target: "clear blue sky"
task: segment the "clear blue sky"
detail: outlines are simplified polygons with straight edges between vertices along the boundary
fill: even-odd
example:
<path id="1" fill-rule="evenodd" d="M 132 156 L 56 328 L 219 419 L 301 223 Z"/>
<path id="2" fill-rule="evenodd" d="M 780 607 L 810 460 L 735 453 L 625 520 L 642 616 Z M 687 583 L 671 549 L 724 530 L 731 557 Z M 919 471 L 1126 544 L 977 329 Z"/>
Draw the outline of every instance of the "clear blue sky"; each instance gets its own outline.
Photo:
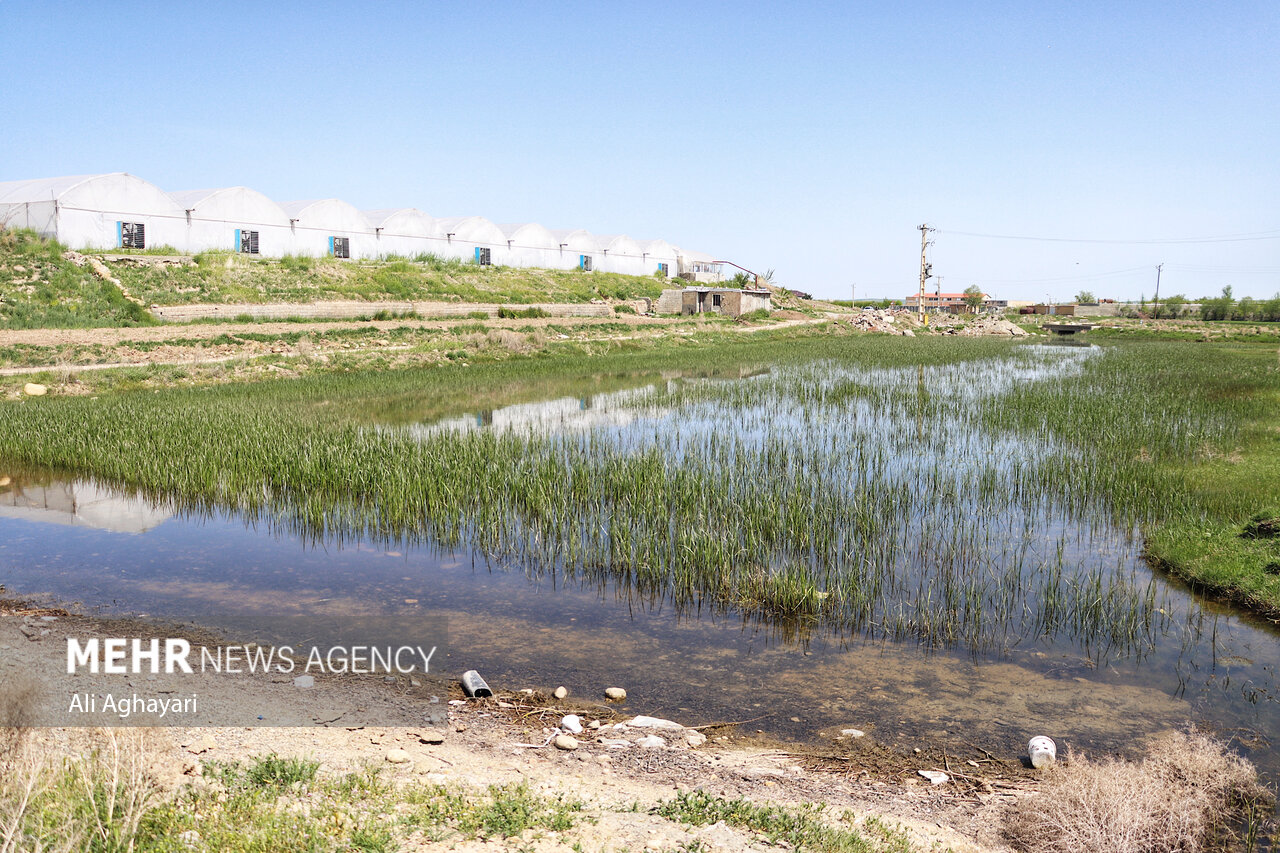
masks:
<path id="1" fill-rule="evenodd" d="M 776 272 L 780 283 L 826 296 L 901 296 L 916 289 L 920 222 L 938 227 L 932 260 L 946 292 L 976 283 L 997 297 L 1066 299 L 1083 287 L 1105 297 L 1152 296 L 1156 263 L 1165 263 L 1161 292 L 1199 296 L 1232 284 L 1237 295 L 1269 296 L 1280 290 L 1280 5 L 1273 1 L 1212 3 L 1169 2 L 676 4 L 436 3 L 33 3 L 0 0 L 0 57 L 7 72 L 0 140 L 0 180 L 110 171 L 130 171 L 170 191 L 246 184 L 278 200 L 339 196 L 361 208 L 415 206 L 434 216 L 470 215 L 666 240 Z M 1270 238 L 1208 243 L 1062 243 L 966 236 L 960 233 L 1145 242 L 1266 233 Z"/>

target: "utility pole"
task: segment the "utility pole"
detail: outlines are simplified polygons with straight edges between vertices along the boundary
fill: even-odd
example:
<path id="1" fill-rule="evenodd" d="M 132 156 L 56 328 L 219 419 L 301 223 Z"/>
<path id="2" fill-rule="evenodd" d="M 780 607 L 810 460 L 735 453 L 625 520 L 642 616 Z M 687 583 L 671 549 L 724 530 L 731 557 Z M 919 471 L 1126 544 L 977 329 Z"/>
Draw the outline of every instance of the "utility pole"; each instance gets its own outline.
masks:
<path id="1" fill-rule="evenodd" d="M 932 243 L 928 239 L 929 232 L 934 231 L 926 223 L 917 227 L 922 233 L 919 288 L 918 299 L 918 314 L 924 316 L 925 290 L 926 283 L 931 274 L 931 266 L 927 261 L 927 247 Z"/>
<path id="2" fill-rule="evenodd" d="M 1153 318 L 1158 318 L 1159 304 L 1159 286 L 1163 263 L 1157 265 L 1157 279 L 1155 291 L 1154 301 Z"/>

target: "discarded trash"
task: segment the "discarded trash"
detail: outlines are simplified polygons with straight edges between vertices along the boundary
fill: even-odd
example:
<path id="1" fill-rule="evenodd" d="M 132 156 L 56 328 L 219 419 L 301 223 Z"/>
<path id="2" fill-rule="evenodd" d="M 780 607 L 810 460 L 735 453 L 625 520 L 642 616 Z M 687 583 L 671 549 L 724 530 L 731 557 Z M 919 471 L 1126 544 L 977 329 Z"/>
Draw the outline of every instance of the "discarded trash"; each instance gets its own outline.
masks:
<path id="1" fill-rule="evenodd" d="M 461 683 L 467 695 L 476 698 L 492 697 L 493 693 L 491 689 L 477 671 L 471 670 L 464 673 L 461 678 Z"/>
<path id="2" fill-rule="evenodd" d="M 930 781 L 931 784 L 936 785 L 944 784 L 950 780 L 949 775 L 942 771 L 930 770 L 917 770 L 918 774 L 924 778 Z"/>
<path id="3" fill-rule="evenodd" d="M 1032 766 L 1037 769 L 1053 765 L 1056 760 L 1056 744 L 1051 738 L 1044 736 L 1036 736 L 1029 741 L 1028 751 Z"/>

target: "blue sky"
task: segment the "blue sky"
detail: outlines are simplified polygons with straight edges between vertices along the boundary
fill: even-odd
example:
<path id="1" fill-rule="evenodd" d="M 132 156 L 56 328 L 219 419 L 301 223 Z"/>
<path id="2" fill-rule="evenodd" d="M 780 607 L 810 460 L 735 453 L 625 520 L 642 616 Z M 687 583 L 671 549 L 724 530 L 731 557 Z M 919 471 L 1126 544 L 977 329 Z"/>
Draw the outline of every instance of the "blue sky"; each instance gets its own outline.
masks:
<path id="1" fill-rule="evenodd" d="M 0 145 L 0 180 L 110 171 L 130 171 L 170 191 L 246 184 L 278 200 L 339 196 L 361 208 L 415 206 L 434 216 L 470 215 L 666 240 L 776 273 L 778 282 L 829 297 L 899 297 L 916 288 L 921 222 L 937 227 L 932 260 L 946 292 L 977 284 L 996 297 L 1068 299 L 1080 289 L 1118 298 L 1150 297 L 1162 262 L 1161 293 L 1273 295 L 1280 282 L 1280 3 L 1264 2 L 846 4 L 166 3 L 28 3 L 0 0 L 0 56 L 9 72 Z M 974 234 L 1125 242 L 1065 242 L 981 237 Z M 1248 238 L 1211 242 L 1173 242 L 1226 236 Z"/>

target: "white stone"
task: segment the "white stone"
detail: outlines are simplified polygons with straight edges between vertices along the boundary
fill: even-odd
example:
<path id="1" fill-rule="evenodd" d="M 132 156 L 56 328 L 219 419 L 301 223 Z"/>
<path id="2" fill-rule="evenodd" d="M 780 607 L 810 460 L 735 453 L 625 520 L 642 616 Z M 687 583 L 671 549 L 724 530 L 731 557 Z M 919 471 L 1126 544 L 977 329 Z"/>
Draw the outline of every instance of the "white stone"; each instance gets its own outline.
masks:
<path id="1" fill-rule="evenodd" d="M 637 745 L 645 749 L 659 749 L 667 746 L 667 742 L 662 738 L 656 735 L 648 735 L 637 740 Z"/>
<path id="2" fill-rule="evenodd" d="M 842 736 L 856 739 L 865 736 L 865 732 L 855 728 L 851 728 L 840 731 Z"/>
<path id="3" fill-rule="evenodd" d="M 579 717 L 573 714 L 570 714 L 563 717 L 560 722 L 560 727 L 573 734 L 579 734 L 583 732 L 583 726 Z"/>
<path id="4" fill-rule="evenodd" d="M 570 751 L 578 749 L 579 743 L 576 738 L 569 735 L 562 734 L 556 736 L 553 741 L 556 748 L 562 750 Z"/>
<path id="5" fill-rule="evenodd" d="M 689 747 L 696 748 L 703 746 L 707 742 L 707 737 L 699 731 L 691 729 L 685 731 L 685 740 Z"/>
<path id="6" fill-rule="evenodd" d="M 554 690 L 553 695 L 555 699 L 562 700 L 568 697 L 569 693 L 567 688 L 563 686 L 559 686 Z"/>
<path id="7" fill-rule="evenodd" d="M 23 392 L 25 395 L 34 397 L 37 396 L 43 396 L 47 394 L 47 386 L 36 383 L 28 383 L 24 385 Z"/>
<path id="8" fill-rule="evenodd" d="M 681 730 L 684 728 L 681 724 L 665 719 L 641 715 L 633 718 L 627 722 L 627 725 L 638 728 L 646 728 L 676 730 Z"/>
<path id="9" fill-rule="evenodd" d="M 929 781 L 934 785 L 939 785 L 950 781 L 950 777 L 945 772 L 932 770 L 917 770 L 918 774 Z"/>
<path id="10" fill-rule="evenodd" d="M 627 697 L 627 693 L 625 689 L 617 687 L 610 687 L 605 690 L 605 695 L 608 700 L 613 701 L 624 701 Z"/>
<path id="11" fill-rule="evenodd" d="M 406 750 L 399 748 L 394 748 L 387 752 L 385 758 L 387 762 L 394 764 L 405 764 L 410 762 L 410 755 Z"/>

